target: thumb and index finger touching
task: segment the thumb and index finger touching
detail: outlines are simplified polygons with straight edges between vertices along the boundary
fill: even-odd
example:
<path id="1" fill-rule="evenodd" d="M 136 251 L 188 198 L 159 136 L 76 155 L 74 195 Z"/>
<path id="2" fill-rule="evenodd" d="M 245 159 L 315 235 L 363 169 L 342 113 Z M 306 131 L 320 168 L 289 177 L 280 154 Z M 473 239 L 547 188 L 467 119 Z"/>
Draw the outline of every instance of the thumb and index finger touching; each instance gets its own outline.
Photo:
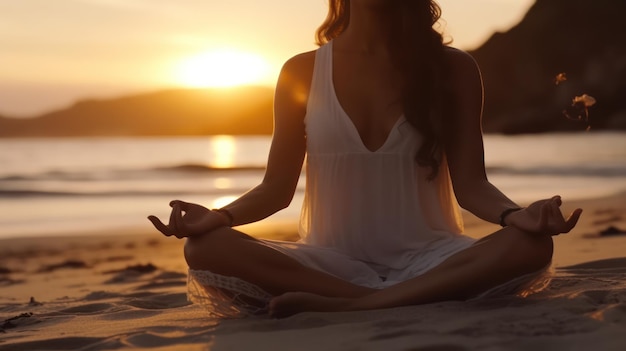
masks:
<path id="1" fill-rule="evenodd" d="M 180 209 L 184 211 L 185 211 L 189 208 L 190 204 L 190 203 L 180 200 L 173 200 L 169 202 L 170 207 L 179 206 Z"/>
<path id="2" fill-rule="evenodd" d="M 175 235 L 174 231 L 169 226 L 165 224 L 157 217 L 153 215 L 147 217 L 149 221 L 153 224 L 155 228 L 165 235 L 170 236 Z M 180 211 L 185 211 L 189 207 L 189 203 L 179 200 L 172 200 L 169 204 L 172 208 L 173 213 L 170 216 L 170 221 L 172 221 L 174 215 L 175 216 L 177 215 L 173 212 L 178 212 L 177 209 Z"/>

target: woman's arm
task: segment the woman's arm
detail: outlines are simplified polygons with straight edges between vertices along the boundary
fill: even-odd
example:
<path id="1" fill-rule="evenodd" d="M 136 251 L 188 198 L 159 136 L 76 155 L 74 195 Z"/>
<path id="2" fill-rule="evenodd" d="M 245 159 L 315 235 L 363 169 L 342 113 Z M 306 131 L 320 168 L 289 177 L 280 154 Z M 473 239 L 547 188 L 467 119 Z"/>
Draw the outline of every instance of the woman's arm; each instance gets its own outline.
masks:
<path id="1" fill-rule="evenodd" d="M 314 60 L 314 52 L 309 52 L 294 57 L 285 63 L 281 71 L 276 88 L 274 104 L 274 130 L 264 179 L 260 184 L 224 208 L 232 214 L 234 226 L 254 222 L 264 218 L 288 206 L 292 199 L 299 179 L 306 150 L 306 141 L 304 119 Z"/>
<path id="2" fill-rule="evenodd" d="M 481 122 L 483 102 L 483 92 L 482 79 L 476 62 L 467 53 L 451 48 L 445 53 L 449 70 L 449 109 L 446 114 L 447 122 L 444 139 L 445 149 L 455 194 L 460 205 L 480 218 L 493 223 L 500 223 L 502 214 L 508 210 L 520 207 L 488 181 L 485 169 Z M 504 223 L 526 231 L 553 235 L 568 232 L 574 227 L 582 213 L 582 209 L 577 209 L 565 220 L 559 209 L 562 203 L 559 195 L 550 198 L 536 201 L 521 211 L 509 212 Z"/>
<path id="3" fill-rule="evenodd" d="M 309 52 L 295 57 L 286 62 L 281 71 L 276 89 L 274 103 L 274 131 L 264 179 L 260 184 L 230 204 L 222 208 L 225 211 L 212 211 L 203 206 L 176 200 L 169 203 L 172 208 L 167 226 L 155 216 L 148 217 L 155 227 L 166 236 L 186 237 L 206 233 L 224 225 L 234 226 L 258 221 L 288 206 L 292 199 L 299 179 L 306 150 L 306 140 L 304 124 L 308 94 L 314 62 L 314 52 Z"/>
<path id="4" fill-rule="evenodd" d="M 507 209 L 520 207 L 489 182 L 486 175 L 484 160 L 484 153 L 481 124 L 483 101 L 483 92 L 482 79 L 477 65 L 470 55 L 462 51 L 454 49 L 447 49 L 446 54 L 447 66 L 449 71 L 447 104 L 449 108 L 446 112 L 446 122 L 444 134 L 445 149 L 454 190 L 458 201 L 461 206 L 484 220 L 494 223 L 499 223 L 499 215 Z"/>

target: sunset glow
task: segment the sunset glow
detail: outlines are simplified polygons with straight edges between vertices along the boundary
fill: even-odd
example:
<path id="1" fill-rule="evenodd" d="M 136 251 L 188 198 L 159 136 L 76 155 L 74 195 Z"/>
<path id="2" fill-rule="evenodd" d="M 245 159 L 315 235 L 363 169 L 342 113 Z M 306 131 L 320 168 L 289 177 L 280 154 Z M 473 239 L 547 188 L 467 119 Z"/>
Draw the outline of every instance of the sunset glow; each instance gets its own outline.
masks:
<path id="1" fill-rule="evenodd" d="M 226 49 L 207 52 L 190 58 L 181 63 L 177 76 L 180 83 L 186 86 L 193 87 L 228 87 L 247 84 L 259 84 L 268 73 L 269 69 L 269 65 L 261 56 L 251 53 Z"/>
<path id="2" fill-rule="evenodd" d="M 3 45 L 0 73 L 0 116 L 31 117 L 74 104 L 78 100 L 89 98 L 109 98 L 173 87 L 219 87 L 249 84 L 274 87 L 281 65 L 296 54 L 317 49 L 312 36 L 327 14 L 327 1 L 299 1 L 267 0 L 260 7 L 258 1 L 248 0 L 229 2 L 187 0 L 167 1 L 82 0 L 62 1 L 31 0 L 27 1 L 0 1 L 0 41 Z M 464 49 L 476 48 L 497 30 L 503 33 L 518 22 L 535 0 L 439 0 L 443 13 L 442 29 L 448 39 L 454 39 L 453 46 Z"/>

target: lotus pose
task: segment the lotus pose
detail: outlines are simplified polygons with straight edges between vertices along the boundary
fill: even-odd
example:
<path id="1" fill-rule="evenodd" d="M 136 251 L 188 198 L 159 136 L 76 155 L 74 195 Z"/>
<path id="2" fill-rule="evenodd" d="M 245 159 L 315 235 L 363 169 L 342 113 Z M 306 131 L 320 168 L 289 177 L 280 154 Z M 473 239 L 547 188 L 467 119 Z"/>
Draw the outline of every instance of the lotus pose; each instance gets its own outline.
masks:
<path id="1" fill-rule="evenodd" d="M 190 269 L 190 296 L 219 315 L 266 312 L 278 317 L 305 311 L 366 310 L 427 303 L 444 300 L 461 300 L 497 294 L 524 293 L 543 281 L 553 253 L 552 236 L 571 231 L 583 210 L 577 209 L 566 219 L 560 210 L 560 196 L 535 201 L 523 209 L 489 182 L 485 173 L 481 124 L 483 97 L 481 75 L 475 62 L 467 53 L 444 45 L 441 34 L 434 29 L 441 12 L 434 0 L 330 0 L 328 17 L 317 33 L 318 49 L 295 56 L 284 64 L 277 84 L 274 107 L 275 126 L 266 171 L 263 182 L 227 206 L 214 210 L 177 200 L 173 202 L 168 225 L 153 216 L 148 217 L 162 234 L 187 239 L 184 254 Z M 258 221 L 290 205 L 304 163 L 306 161 L 306 185 L 297 243 L 255 239 L 231 227 Z M 501 224 L 503 228 L 477 241 L 463 234 L 459 205 L 484 220 Z"/>

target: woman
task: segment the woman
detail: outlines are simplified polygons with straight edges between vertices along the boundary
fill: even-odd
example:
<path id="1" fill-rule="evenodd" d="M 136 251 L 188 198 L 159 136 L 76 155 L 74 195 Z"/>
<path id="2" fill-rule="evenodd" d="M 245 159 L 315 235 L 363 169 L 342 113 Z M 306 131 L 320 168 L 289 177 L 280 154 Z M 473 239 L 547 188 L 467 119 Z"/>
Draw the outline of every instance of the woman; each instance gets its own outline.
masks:
<path id="1" fill-rule="evenodd" d="M 441 35 L 432 28 L 441 13 L 434 0 L 331 0 L 328 18 L 317 32 L 319 50 L 296 55 L 283 66 L 275 92 L 275 128 L 265 176 L 261 184 L 220 210 L 209 210 L 199 205 L 174 200 L 168 226 L 153 216 L 149 217 L 158 230 L 167 236 L 186 237 L 185 257 L 190 268 L 190 296 L 209 305 L 217 315 L 264 311 L 269 300 L 270 315 L 283 316 L 307 310 L 323 311 L 373 309 L 454 299 L 467 299 L 496 292 L 522 293 L 540 280 L 552 260 L 552 236 L 571 231 L 583 210 L 577 209 L 566 220 L 560 212 L 560 196 L 537 201 L 523 209 L 486 180 L 481 129 L 482 81 L 474 60 L 464 52 L 444 46 Z M 306 156 L 307 182 L 300 226 L 301 242 L 289 243 L 254 239 L 230 227 L 257 221 L 289 206 Z M 483 220 L 503 225 L 503 229 L 477 241 L 463 235 L 457 203 Z"/>

